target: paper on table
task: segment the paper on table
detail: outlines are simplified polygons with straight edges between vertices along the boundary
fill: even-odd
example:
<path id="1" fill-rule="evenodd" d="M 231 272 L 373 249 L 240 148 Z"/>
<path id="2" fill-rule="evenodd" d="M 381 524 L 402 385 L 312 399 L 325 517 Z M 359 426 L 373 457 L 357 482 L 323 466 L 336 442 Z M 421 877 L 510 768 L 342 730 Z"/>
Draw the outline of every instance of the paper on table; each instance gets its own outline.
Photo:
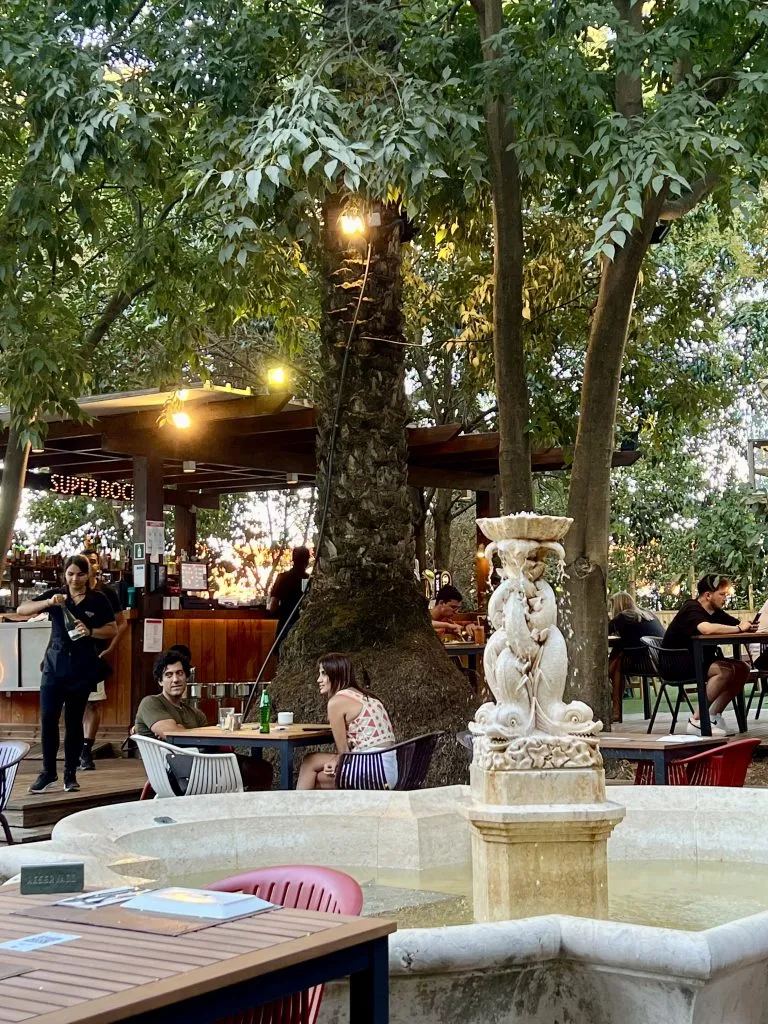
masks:
<path id="1" fill-rule="evenodd" d="M 0 949 L 5 949 L 23 952 L 27 952 L 32 951 L 52 945 L 79 939 L 79 935 L 51 932 L 44 932 L 28 936 L 18 939 L 0 943 Z"/>
<path id="2" fill-rule="evenodd" d="M 698 742 L 702 739 L 708 739 L 711 737 L 704 737 L 685 735 L 677 735 L 669 734 L 658 738 L 658 742 L 667 743 L 694 743 Z"/>

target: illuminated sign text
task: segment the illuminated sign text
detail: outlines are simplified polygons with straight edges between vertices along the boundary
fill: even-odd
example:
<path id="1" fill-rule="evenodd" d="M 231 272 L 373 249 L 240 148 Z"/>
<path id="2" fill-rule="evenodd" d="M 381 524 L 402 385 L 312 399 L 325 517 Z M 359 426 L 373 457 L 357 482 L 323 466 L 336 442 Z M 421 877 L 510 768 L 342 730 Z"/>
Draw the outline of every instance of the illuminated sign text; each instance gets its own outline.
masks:
<path id="1" fill-rule="evenodd" d="M 71 476 L 54 473 L 50 476 L 51 484 L 51 491 L 64 496 L 81 496 L 98 499 L 129 502 L 134 500 L 134 485 L 129 482 L 102 480 L 79 476 Z"/>

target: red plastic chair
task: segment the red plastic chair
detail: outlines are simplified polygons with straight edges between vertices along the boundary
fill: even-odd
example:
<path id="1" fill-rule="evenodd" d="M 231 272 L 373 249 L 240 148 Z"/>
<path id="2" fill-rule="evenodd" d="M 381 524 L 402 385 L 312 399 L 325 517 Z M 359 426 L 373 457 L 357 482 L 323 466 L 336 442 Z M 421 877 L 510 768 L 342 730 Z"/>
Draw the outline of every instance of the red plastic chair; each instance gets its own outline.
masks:
<path id="1" fill-rule="evenodd" d="M 746 739 L 725 744 L 681 760 L 670 762 L 667 768 L 667 784 L 679 786 L 743 787 L 747 770 L 755 750 L 760 744 L 760 739 Z M 656 782 L 653 763 L 649 761 L 640 761 L 637 765 L 634 785 L 652 785 Z"/>
<path id="2" fill-rule="evenodd" d="M 290 865 L 259 869 L 209 884 L 206 889 L 229 892 L 245 892 L 288 908 L 354 916 L 360 915 L 363 904 L 363 893 L 357 882 L 347 874 L 329 868 L 306 865 Z M 226 1024 L 316 1024 L 325 986 L 316 986 L 308 990 L 267 1004 L 251 1011 L 226 1018 Z"/>

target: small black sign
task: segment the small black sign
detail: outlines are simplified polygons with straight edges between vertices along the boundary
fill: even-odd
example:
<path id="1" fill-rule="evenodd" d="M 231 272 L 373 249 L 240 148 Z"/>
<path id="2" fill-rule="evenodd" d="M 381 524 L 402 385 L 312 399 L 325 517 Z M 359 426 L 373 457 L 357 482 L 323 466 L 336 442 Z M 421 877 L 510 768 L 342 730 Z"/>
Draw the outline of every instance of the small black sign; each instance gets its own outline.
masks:
<path id="1" fill-rule="evenodd" d="M 82 892 L 84 888 L 84 863 L 79 863 L 62 864 L 30 865 L 21 867 L 20 891 L 22 895 L 70 893 Z"/>

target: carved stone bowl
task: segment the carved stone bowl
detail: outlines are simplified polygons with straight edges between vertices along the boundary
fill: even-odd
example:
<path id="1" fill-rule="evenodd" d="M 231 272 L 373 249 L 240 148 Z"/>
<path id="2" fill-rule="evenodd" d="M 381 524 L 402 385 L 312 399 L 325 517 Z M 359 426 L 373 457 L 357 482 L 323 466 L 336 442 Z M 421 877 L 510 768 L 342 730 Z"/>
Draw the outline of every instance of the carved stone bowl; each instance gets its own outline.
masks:
<path id="1" fill-rule="evenodd" d="M 517 539 L 534 540 L 544 542 L 558 542 L 566 535 L 574 519 L 566 517 L 559 517 L 524 512 L 502 517 L 477 519 L 477 524 L 484 535 L 491 541 L 499 541 Z"/>

